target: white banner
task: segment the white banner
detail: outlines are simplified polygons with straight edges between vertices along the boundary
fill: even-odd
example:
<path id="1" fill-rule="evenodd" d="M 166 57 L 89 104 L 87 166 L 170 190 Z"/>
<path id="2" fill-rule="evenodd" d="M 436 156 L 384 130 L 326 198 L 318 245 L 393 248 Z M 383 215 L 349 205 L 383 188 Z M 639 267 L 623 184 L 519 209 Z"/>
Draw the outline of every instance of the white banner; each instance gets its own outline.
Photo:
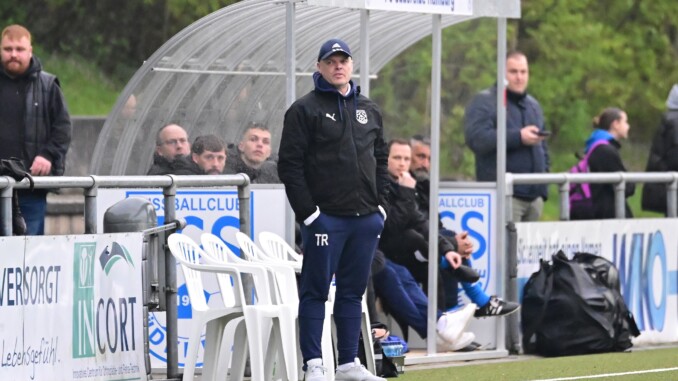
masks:
<path id="1" fill-rule="evenodd" d="M 357 9 L 365 9 L 407 12 L 457 15 L 468 16 L 473 15 L 473 0 L 309 0 L 308 5 L 335 7 L 343 7 Z"/>
<path id="2" fill-rule="evenodd" d="M 2 284 L 0 292 L 0 310 L 3 320 L 0 336 L 1 380 L 146 380 L 144 355 L 142 287 L 141 282 L 141 257 L 142 237 L 140 233 L 123 234 L 2 238 L 0 242 L 2 274 Z"/>
<path id="3" fill-rule="evenodd" d="M 678 235 L 678 219 L 631 219 L 623 220 L 517 223 L 518 245 L 517 255 L 518 261 L 519 293 L 522 297 L 522 289 L 531 274 L 539 269 L 539 258 L 548 260 L 559 250 L 563 250 L 570 258 L 576 251 L 587 252 L 599 255 L 613 262 L 619 271 L 622 294 L 642 333 L 634 342 L 641 343 L 674 342 L 678 341 Z"/>
<path id="4" fill-rule="evenodd" d="M 239 201 L 236 187 L 219 189 L 206 188 L 202 189 L 178 189 L 175 199 L 176 218 L 185 218 L 187 225 L 181 232 L 199 243 L 202 232 L 209 232 L 220 237 L 236 253 L 240 252 L 234 235 L 239 229 Z M 255 238 L 261 231 L 269 231 L 285 237 L 285 217 L 286 197 L 283 186 L 271 185 L 262 186 L 252 185 L 251 189 L 250 208 L 250 230 Z M 158 225 L 164 222 L 164 207 L 162 190 L 156 189 L 100 189 L 97 198 L 98 230 L 103 233 L 103 219 L 105 211 L 117 202 L 129 197 L 139 197 L 148 199 L 153 206 L 158 218 Z M 190 301 L 181 269 L 177 265 L 178 329 L 178 358 L 179 366 L 184 367 L 192 316 Z M 153 368 L 165 368 L 167 360 L 166 353 L 166 321 L 164 312 L 150 312 L 149 317 L 149 350 Z M 208 302 L 211 307 L 222 307 L 223 305 L 216 277 L 211 274 L 205 274 L 203 281 Z M 198 353 L 198 366 L 202 366 L 203 346 Z"/>

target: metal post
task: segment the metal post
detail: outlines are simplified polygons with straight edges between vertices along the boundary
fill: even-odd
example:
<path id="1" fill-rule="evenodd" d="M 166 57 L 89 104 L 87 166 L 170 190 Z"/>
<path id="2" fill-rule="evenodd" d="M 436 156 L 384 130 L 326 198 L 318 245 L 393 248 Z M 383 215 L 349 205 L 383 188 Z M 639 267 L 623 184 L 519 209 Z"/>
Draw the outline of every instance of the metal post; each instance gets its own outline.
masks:
<path id="1" fill-rule="evenodd" d="M 96 234 L 97 230 L 97 216 L 96 199 L 98 191 L 97 184 L 96 176 L 89 176 L 92 178 L 94 185 L 89 188 L 84 188 L 83 191 L 85 198 L 84 210 L 85 228 L 85 234 Z"/>
<path id="2" fill-rule="evenodd" d="M 1 233 L 0 235 L 5 236 L 13 236 L 12 215 L 12 202 L 14 179 L 7 177 L 4 178 L 7 180 L 7 186 L 0 191 L 0 215 L 2 219 Z"/>
<path id="3" fill-rule="evenodd" d="M 251 237 L 250 220 L 250 181 L 249 177 L 245 174 L 239 174 L 244 177 L 246 181 L 245 185 L 238 187 L 239 215 L 240 231 Z"/>
<path id="4" fill-rule="evenodd" d="M 507 215 L 512 215 L 512 197 L 506 197 L 506 158 L 506 121 L 505 84 L 506 58 L 507 48 L 506 44 L 507 28 L 507 18 L 497 18 L 497 96 L 496 100 L 497 114 L 497 177 L 496 181 L 497 191 L 497 199 L 506 201 L 503 207 L 498 208 L 496 231 L 498 256 L 497 267 L 498 280 L 497 285 L 497 293 L 501 295 L 509 282 L 505 266 L 507 262 L 506 257 L 510 255 L 506 242 L 506 227 Z M 497 319 L 497 348 L 506 348 L 504 319 Z M 516 295 L 506 294 L 509 300 L 515 300 Z M 508 324 L 510 330 L 512 325 Z M 510 343 L 512 347 L 514 343 Z"/>
<path id="5" fill-rule="evenodd" d="M 165 237 L 164 245 L 165 257 L 165 264 L 166 282 L 165 286 L 166 312 L 167 336 L 166 340 L 167 346 L 167 377 L 171 379 L 182 378 L 178 370 L 178 321 L 177 296 L 176 262 L 167 245 L 166 236 Z M 163 188 L 165 219 L 165 223 L 176 220 L 175 208 L 176 190 L 176 180 L 174 175 L 169 175 L 172 179 L 172 185 Z"/>
<path id="6" fill-rule="evenodd" d="M 677 205 L 678 207 L 678 202 L 677 198 L 678 194 L 678 173 L 674 173 L 674 179 L 671 183 L 667 184 L 667 217 L 674 218 L 678 216 Z"/>
<path id="7" fill-rule="evenodd" d="M 296 43 L 295 34 L 295 1 L 288 1 L 286 4 L 286 68 L 285 66 L 286 74 L 286 106 L 288 107 L 293 103 L 296 98 L 296 50 L 295 41 Z"/>
<path id="8" fill-rule="evenodd" d="M 370 88 L 369 70 L 370 66 L 369 55 L 370 51 L 369 42 L 369 20 L 370 14 L 369 10 L 363 9 L 360 12 L 360 42 L 361 46 L 360 63 L 360 79 L 361 93 L 369 98 Z"/>
<path id="9" fill-rule="evenodd" d="M 561 221 L 566 221 L 570 219 L 569 193 L 570 186 L 570 182 L 567 181 L 559 186 L 560 218 Z"/>
<path id="10" fill-rule="evenodd" d="M 440 104 L 441 82 L 441 58 L 442 42 L 441 15 L 432 15 L 432 41 L 431 100 L 431 155 L 430 180 L 429 217 L 429 259 L 438 258 L 438 216 L 440 143 Z M 438 260 L 428 260 L 428 286 L 427 333 L 427 353 L 432 354 L 437 353 L 436 342 L 437 334 L 436 330 L 437 320 Z"/>
<path id="11" fill-rule="evenodd" d="M 615 218 L 620 219 L 626 218 L 626 202 L 625 193 L 626 181 L 623 174 L 621 174 L 622 178 L 620 182 L 615 185 Z"/>

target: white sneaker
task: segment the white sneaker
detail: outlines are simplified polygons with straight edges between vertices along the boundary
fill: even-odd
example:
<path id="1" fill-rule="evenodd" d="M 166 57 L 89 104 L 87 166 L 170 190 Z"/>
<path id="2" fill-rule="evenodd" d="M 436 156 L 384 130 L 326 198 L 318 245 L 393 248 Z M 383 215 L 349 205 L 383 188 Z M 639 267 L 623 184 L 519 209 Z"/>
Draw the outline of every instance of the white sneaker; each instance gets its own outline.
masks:
<path id="1" fill-rule="evenodd" d="M 323 367 L 322 359 L 311 359 L 306 362 L 307 368 L 305 372 L 304 379 L 306 381 L 327 381 L 327 377 L 325 375 L 326 369 L 327 368 Z"/>
<path id="2" fill-rule="evenodd" d="M 447 342 L 439 336 L 437 338 L 437 348 L 438 352 L 444 352 L 457 351 L 471 344 L 475 338 L 475 334 L 471 332 L 463 332 L 457 341 L 452 343 Z"/>
<path id="3" fill-rule="evenodd" d="M 338 381 L 386 381 L 386 379 L 372 375 L 360 362 L 359 358 L 355 358 L 354 363 L 348 369 L 343 371 L 338 368 L 335 374 L 335 380 Z"/>
<path id="4" fill-rule="evenodd" d="M 469 303 L 460 309 L 453 312 L 445 313 L 438 319 L 437 326 L 438 334 L 446 341 L 450 343 L 455 343 L 459 338 L 473 316 L 477 307 L 474 303 Z"/>

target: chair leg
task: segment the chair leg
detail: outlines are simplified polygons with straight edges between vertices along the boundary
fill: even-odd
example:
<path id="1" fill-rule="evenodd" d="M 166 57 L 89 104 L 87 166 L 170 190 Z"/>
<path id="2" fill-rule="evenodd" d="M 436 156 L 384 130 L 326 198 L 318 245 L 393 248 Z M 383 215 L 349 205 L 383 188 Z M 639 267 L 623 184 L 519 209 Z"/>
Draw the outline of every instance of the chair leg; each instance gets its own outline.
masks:
<path id="1" fill-rule="evenodd" d="M 246 324 L 243 317 L 236 325 L 233 336 L 232 355 L 229 381 L 243 381 L 247 358 L 248 358 L 249 348 L 247 337 Z"/>
<path id="2" fill-rule="evenodd" d="M 219 367 L 220 353 L 225 327 L 227 319 L 222 318 L 218 319 L 214 319 L 207 323 L 205 339 L 206 340 L 203 358 L 202 376 L 201 380 L 206 381 L 212 381 L 216 379 L 216 369 Z"/>
<path id="3" fill-rule="evenodd" d="M 333 305 L 333 301 L 329 300 L 325 303 L 325 318 L 323 324 L 323 328 L 321 344 L 323 364 L 328 370 L 326 377 L 328 381 L 334 381 L 335 355 L 334 346 L 332 340 L 332 327 Z"/>
<path id="4" fill-rule="evenodd" d="M 201 336 L 203 324 L 202 323 L 202 319 L 194 315 L 192 325 L 189 336 L 187 352 L 186 353 L 186 358 L 183 371 L 183 381 L 193 381 L 195 370 L 198 351 L 201 344 Z"/>
<path id="5" fill-rule="evenodd" d="M 292 315 L 285 315 L 280 318 L 280 336 L 282 352 L 288 380 L 293 381 L 299 379 L 297 363 L 298 365 L 296 343 L 296 333 L 294 329 L 289 329 L 290 327 L 294 327 L 295 322 L 292 318 Z"/>
<path id="6" fill-rule="evenodd" d="M 374 348 L 372 342 L 371 324 L 365 300 L 363 297 L 361 319 L 361 330 L 363 338 L 363 342 L 366 359 L 367 364 L 363 364 L 372 374 L 376 374 L 376 367 L 374 355 Z"/>

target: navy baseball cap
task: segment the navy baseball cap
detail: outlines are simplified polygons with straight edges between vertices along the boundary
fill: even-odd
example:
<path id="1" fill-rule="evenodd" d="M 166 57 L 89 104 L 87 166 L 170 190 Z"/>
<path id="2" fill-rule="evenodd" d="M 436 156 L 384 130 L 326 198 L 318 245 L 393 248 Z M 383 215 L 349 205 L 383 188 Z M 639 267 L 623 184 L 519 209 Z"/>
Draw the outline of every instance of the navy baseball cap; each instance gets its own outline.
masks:
<path id="1" fill-rule="evenodd" d="M 320 49 L 318 57 L 318 61 L 324 60 L 333 54 L 339 52 L 346 54 L 348 57 L 352 57 L 350 49 L 348 45 L 343 41 L 339 39 L 330 39 L 323 44 Z"/>

